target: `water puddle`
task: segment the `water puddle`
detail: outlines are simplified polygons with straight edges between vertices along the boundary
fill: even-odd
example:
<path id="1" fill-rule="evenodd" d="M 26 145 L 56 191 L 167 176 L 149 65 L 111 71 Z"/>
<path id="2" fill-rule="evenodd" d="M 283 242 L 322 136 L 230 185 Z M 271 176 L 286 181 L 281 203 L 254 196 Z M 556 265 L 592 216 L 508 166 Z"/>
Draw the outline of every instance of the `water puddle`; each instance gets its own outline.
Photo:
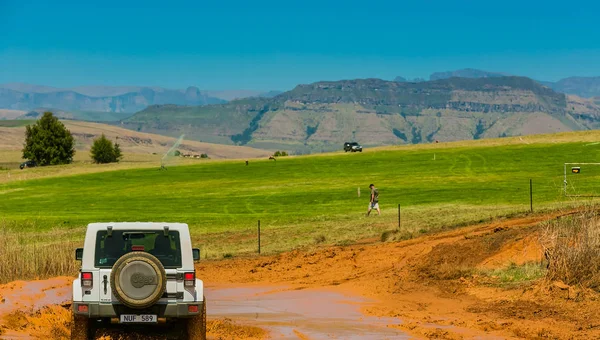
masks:
<path id="1" fill-rule="evenodd" d="M 366 316 L 361 313 L 359 308 L 370 301 L 359 297 L 349 297 L 337 292 L 310 289 L 300 290 L 282 290 L 282 287 L 268 287 L 252 288 L 245 287 L 241 288 L 206 288 L 206 294 L 208 302 L 209 317 L 228 317 L 240 322 L 246 322 L 251 325 L 266 328 L 271 331 L 274 338 L 283 339 L 298 339 L 297 331 L 312 339 L 407 339 L 412 337 L 396 329 L 387 328 L 387 324 L 399 324 L 399 319 Z"/>
<path id="2" fill-rule="evenodd" d="M 238 323 L 269 329 L 274 339 L 301 339 L 305 337 L 313 339 L 409 339 L 408 335 L 396 329 L 386 327 L 390 324 L 398 324 L 400 320 L 393 318 L 381 318 L 363 315 L 359 308 L 371 302 L 360 297 L 348 296 L 338 292 L 322 289 L 291 290 L 287 287 L 271 286 L 267 287 L 245 287 L 231 288 L 213 287 L 204 289 L 208 301 L 207 310 L 209 319 L 222 318 L 229 318 Z M 0 290 L 4 302 L 0 304 L 0 314 L 6 314 L 19 310 L 30 312 L 35 311 L 45 306 L 71 302 L 71 286 L 72 278 L 56 278 L 42 281 L 16 282 L 2 286 Z"/>

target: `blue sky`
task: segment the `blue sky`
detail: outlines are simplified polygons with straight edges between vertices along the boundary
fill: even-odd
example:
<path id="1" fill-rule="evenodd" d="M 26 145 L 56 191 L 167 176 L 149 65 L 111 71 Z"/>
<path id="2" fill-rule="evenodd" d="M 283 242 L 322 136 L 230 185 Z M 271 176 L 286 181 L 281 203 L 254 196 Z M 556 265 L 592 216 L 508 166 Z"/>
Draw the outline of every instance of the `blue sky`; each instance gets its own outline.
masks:
<path id="1" fill-rule="evenodd" d="M 392 80 L 395 76 L 428 78 L 430 73 L 468 67 L 519 74 L 542 80 L 555 80 L 569 76 L 600 76 L 600 27 L 597 23 L 600 3 L 596 1 L 559 2 L 555 1 L 452 1 L 448 0 L 380 1 L 312 1 L 125 1 L 60 1 L 0 0 L 0 83 L 22 82 L 64 87 L 83 85 L 147 85 L 180 88 L 192 85 L 205 89 L 291 89 L 297 84 L 325 80 L 375 77 Z"/>

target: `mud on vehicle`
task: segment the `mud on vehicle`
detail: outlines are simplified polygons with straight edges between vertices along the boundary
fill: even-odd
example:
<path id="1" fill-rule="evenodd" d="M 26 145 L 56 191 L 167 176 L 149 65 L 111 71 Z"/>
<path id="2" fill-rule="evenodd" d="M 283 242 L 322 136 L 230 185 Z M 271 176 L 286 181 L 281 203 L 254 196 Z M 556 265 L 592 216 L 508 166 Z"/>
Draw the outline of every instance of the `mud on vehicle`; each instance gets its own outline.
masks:
<path id="1" fill-rule="evenodd" d="M 199 260 L 200 251 L 192 248 L 188 225 L 176 223 L 137 223 L 94 223 L 88 225 L 83 248 L 76 249 L 76 259 L 82 261 L 79 277 L 73 281 L 73 316 L 72 339 L 93 339 L 99 327 L 135 327 L 159 324 L 166 324 L 176 331 L 178 339 L 206 339 L 206 306 L 203 294 L 203 282 L 196 278 L 194 262 Z"/>

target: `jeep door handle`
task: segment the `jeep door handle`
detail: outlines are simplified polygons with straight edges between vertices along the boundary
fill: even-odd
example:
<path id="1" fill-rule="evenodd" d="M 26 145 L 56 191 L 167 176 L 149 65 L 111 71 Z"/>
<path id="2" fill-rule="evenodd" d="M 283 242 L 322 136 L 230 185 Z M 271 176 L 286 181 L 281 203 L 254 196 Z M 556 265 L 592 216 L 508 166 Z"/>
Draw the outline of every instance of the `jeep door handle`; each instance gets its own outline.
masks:
<path id="1" fill-rule="evenodd" d="M 107 293 L 107 285 L 108 281 L 107 279 L 107 275 L 105 275 L 103 276 L 104 292 L 105 296 Z"/>

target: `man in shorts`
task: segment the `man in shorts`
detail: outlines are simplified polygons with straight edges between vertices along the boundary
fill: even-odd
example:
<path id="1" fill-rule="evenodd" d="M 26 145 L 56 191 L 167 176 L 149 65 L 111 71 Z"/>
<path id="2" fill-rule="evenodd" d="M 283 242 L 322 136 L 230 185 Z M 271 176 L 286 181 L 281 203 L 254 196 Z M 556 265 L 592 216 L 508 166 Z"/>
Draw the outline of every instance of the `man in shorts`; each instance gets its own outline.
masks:
<path id="1" fill-rule="evenodd" d="M 369 188 L 371 189 L 370 201 L 368 209 L 367 216 L 369 216 L 371 212 L 372 209 L 376 209 L 379 215 L 381 214 L 378 202 L 379 198 L 378 188 L 375 188 L 374 184 L 370 184 Z"/>

